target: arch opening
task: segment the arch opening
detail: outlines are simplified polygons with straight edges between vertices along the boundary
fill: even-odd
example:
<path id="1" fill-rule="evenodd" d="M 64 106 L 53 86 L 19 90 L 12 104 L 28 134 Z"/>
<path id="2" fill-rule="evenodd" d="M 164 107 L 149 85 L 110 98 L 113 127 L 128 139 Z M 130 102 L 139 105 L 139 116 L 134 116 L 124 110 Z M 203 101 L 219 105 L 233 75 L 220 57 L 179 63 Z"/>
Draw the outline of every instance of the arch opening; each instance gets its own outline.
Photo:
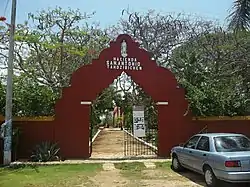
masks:
<path id="1" fill-rule="evenodd" d="M 141 87 L 133 81 L 134 80 L 123 71 L 109 86 L 109 87 L 103 90 L 92 103 L 90 130 L 90 142 L 92 142 L 90 149 L 91 158 L 106 158 L 129 157 L 153 157 L 157 156 L 158 137 L 157 108 L 151 97 L 145 93 Z M 142 120 L 137 122 L 135 117 L 132 113 L 136 112 L 132 109 L 135 107 L 142 107 L 143 118 L 136 118 Z M 94 136 L 98 132 L 97 137 Z"/>

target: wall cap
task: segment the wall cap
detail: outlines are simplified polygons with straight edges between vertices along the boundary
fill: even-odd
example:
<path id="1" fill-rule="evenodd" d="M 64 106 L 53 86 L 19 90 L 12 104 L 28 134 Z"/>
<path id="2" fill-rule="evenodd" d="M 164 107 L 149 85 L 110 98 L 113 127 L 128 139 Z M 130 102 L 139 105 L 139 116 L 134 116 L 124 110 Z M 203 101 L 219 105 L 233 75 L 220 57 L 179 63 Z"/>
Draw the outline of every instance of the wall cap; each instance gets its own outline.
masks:
<path id="1" fill-rule="evenodd" d="M 198 116 L 196 117 L 192 117 L 192 120 L 195 121 L 218 121 L 225 120 L 223 121 L 236 120 L 250 120 L 250 116 L 232 116 L 234 117 L 226 116 L 210 116 L 204 117 Z M 34 117 L 13 117 L 13 121 L 54 121 L 55 117 L 56 116 L 38 116 Z M 0 121 L 5 121 L 5 119 L 3 115 L 0 115 Z"/>
<path id="2" fill-rule="evenodd" d="M 233 117 L 227 116 L 210 116 L 208 117 L 193 117 L 192 120 L 207 121 L 218 121 L 222 120 L 226 121 L 235 120 L 250 120 L 250 116 L 231 116 Z"/>

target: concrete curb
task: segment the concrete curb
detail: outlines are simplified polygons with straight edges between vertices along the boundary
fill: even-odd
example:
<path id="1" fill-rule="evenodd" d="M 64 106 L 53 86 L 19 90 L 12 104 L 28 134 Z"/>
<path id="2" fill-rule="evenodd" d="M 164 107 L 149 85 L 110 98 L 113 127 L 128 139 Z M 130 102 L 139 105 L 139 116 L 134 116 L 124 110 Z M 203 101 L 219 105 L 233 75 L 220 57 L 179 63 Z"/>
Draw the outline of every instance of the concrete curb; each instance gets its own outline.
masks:
<path id="1" fill-rule="evenodd" d="M 58 165 L 67 165 L 82 164 L 86 164 L 97 163 L 101 164 L 108 163 L 122 163 L 127 162 L 125 163 L 142 162 L 154 162 L 152 163 L 161 162 L 169 162 L 172 160 L 168 159 L 142 159 L 138 160 L 68 160 L 62 161 L 44 162 L 14 162 L 10 164 L 10 167 L 21 166 L 41 166 Z"/>
<path id="2" fill-rule="evenodd" d="M 92 142 L 89 142 L 89 148 L 91 145 L 95 140 L 99 134 L 103 129 L 99 129 L 92 139 Z"/>

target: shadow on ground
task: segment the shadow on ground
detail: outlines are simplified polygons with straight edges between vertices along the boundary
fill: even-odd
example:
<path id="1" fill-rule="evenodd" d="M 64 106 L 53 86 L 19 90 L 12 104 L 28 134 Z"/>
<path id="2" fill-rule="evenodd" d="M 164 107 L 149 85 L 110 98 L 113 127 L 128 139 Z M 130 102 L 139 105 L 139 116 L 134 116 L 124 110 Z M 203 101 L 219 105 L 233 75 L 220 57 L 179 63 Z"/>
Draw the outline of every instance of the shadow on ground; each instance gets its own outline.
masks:
<path id="1" fill-rule="evenodd" d="M 203 187 L 206 187 L 206 185 L 204 181 L 204 176 L 202 175 L 200 175 L 191 171 L 187 170 L 186 171 L 179 173 L 181 175 L 191 181 Z M 227 183 L 222 181 L 218 181 L 218 187 L 250 187 L 250 183 L 246 184 L 237 184 Z"/>

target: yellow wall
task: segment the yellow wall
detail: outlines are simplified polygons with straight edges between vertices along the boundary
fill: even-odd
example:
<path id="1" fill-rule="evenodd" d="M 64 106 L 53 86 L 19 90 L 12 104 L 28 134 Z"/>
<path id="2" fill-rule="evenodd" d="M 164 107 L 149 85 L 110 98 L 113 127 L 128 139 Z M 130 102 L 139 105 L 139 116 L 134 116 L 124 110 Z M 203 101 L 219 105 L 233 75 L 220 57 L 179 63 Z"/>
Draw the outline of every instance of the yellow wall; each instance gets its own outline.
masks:
<path id="1" fill-rule="evenodd" d="M 54 120 L 54 116 L 40 116 L 36 117 L 13 117 L 13 121 L 52 121 Z M 4 116 L 0 115 L 0 121 L 5 121 Z"/>
<path id="2" fill-rule="evenodd" d="M 194 117 L 191 119 L 196 120 L 204 120 L 208 121 L 223 120 L 250 120 L 250 116 L 236 116 L 232 117 L 228 116 L 213 116 L 209 117 Z"/>
<path id="3" fill-rule="evenodd" d="M 209 117 L 193 117 L 192 120 L 212 121 L 219 120 L 250 120 L 250 116 L 236 116 L 232 117 L 226 116 L 213 116 Z M 14 116 L 13 121 L 52 121 L 54 120 L 54 116 L 39 116 L 37 117 L 15 117 Z M 0 121 L 4 122 L 3 121 L 5 120 L 4 117 L 5 116 L 0 115 Z"/>

